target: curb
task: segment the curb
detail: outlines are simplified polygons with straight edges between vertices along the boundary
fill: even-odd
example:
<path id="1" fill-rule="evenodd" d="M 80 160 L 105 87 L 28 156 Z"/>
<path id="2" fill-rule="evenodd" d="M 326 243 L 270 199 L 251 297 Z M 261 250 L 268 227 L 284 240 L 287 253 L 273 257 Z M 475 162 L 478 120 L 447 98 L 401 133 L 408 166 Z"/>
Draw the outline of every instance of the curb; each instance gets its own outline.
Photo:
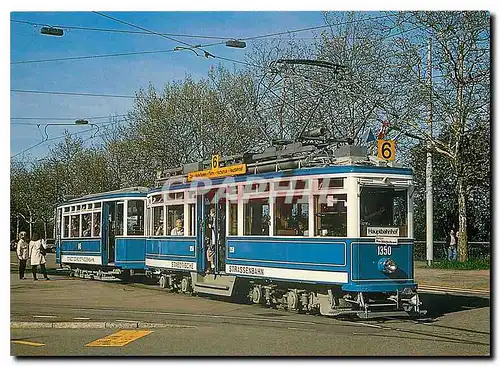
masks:
<path id="1" fill-rule="evenodd" d="M 196 326 L 171 324 L 144 322 L 31 322 L 13 321 L 9 324 L 11 329 L 114 329 L 118 328 L 125 329 L 150 328 L 196 328 Z"/>

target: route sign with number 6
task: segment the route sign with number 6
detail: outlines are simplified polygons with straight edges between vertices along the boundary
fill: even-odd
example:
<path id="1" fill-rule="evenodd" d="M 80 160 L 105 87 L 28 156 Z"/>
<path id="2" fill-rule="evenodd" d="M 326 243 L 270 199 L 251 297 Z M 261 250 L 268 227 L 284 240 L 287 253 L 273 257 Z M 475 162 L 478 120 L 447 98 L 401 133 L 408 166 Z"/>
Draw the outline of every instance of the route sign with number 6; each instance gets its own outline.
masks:
<path id="1" fill-rule="evenodd" d="M 220 158 L 218 154 L 214 154 L 216 155 L 212 155 L 211 162 L 211 169 L 215 169 L 219 168 L 219 162 Z"/>
<path id="2" fill-rule="evenodd" d="M 395 159 L 395 144 L 396 144 L 395 140 L 383 140 L 379 139 L 378 141 L 377 139 L 378 151 L 378 158 L 380 159 L 392 161 Z"/>

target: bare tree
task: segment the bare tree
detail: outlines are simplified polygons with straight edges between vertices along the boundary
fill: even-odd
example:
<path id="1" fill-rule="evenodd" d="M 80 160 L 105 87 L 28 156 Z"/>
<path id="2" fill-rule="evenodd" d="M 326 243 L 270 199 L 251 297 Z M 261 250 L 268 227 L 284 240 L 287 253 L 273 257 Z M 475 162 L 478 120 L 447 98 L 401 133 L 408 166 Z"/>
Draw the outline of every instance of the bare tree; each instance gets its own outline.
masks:
<path id="1" fill-rule="evenodd" d="M 422 112 L 431 102 L 433 109 L 433 122 L 438 133 L 432 135 L 428 133 L 425 115 L 416 115 L 401 122 L 402 126 L 431 142 L 432 149 L 448 158 L 453 168 L 451 172 L 456 178 L 458 202 L 459 256 L 460 261 L 468 260 L 467 215 L 468 196 L 471 192 L 477 171 L 467 155 L 471 153 L 470 145 L 474 143 L 472 136 L 477 133 L 478 129 L 485 131 L 487 139 L 481 144 L 489 144 L 490 104 L 490 17 L 487 12 L 478 11 L 468 12 L 464 11 L 460 12 L 416 12 L 399 14 L 401 24 L 418 26 L 424 31 L 420 37 L 415 36 L 412 41 L 416 43 L 431 39 L 433 46 L 433 73 L 434 77 L 431 91 L 426 86 L 420 73 L 410 80 L 411 87 L 406 90 L 416 106 L 420 107 Z M 484 154 L 478 151 L 477 155 L 486 166 L 486 176 L 489 176 L 489 161 L 484 161 Z M 407 109 L 416 110 L 413 105 Z"/>

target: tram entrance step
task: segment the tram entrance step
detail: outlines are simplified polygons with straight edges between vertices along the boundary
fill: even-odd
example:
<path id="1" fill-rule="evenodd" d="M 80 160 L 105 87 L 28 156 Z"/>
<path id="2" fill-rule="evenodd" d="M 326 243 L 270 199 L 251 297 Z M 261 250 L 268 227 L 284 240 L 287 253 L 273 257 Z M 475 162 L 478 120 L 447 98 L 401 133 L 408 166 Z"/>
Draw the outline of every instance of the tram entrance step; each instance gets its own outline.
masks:
<path id="1" fill-rule="evenodd" d="M 363 312 L 358 312 L 357 314 L 360 318 L 367 319 L 375 318 L 396 317 L 402 317 L 406 318 L 410 317 L 410 315 L 404 311 L 400 310 L 401 311 L 379 311 L 381 312 L 372 311 L 367 313 Z"/>
<path id="2" fill-rule="evenodd" d="M 192 278 L 193 288 L 196 292 L 218 295 L 223 296 L 231 296 L 232 294 L 235 280 L 235 276 L 231 276 L 223 275 L 225 276 L 211 274 L 207 275 L 201 275 L 197 273 L 191 273 Z"/>

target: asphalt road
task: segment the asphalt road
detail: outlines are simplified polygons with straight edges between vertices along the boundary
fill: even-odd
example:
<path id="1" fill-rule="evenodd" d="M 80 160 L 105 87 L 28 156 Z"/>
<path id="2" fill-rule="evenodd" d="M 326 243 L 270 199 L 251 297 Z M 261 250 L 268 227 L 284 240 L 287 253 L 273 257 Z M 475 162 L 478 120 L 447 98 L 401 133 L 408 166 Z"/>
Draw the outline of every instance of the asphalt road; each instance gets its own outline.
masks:
<path id="1" fill-rule="evenodd" d="M 11 320 L 31 323 L 46 322 L 73 322 L 78 326 L 100 321 L 113 323 L 144 322 L 163 324 L 164 328 L 147 327 L 133 330 L 147 330 L 152 332 L 121 346 L 86 346 L 91 342 L 123 330 L 120 326 L 115 329 L 11 329 L 11 355 L 20 356 L 126 355 L 149 356 L 220 356 L 224 355 L 237 356 L 348 356 L 429 355 L 464 356 L 490 354 L 490 317 L 489 298 L 431 294 L 422 294 L 422 300 L 429 312 L 429 318 L 419 322 L 406 319 L 348 320 L 300 314 L 210 298 L 169 293 L 152 284 L 131 284 L 85 280 L 52 274 L 50 281 L 32 281 L 30 273 L 27 280 L 19 280 L 13 264 L 11 278 Z"/>

